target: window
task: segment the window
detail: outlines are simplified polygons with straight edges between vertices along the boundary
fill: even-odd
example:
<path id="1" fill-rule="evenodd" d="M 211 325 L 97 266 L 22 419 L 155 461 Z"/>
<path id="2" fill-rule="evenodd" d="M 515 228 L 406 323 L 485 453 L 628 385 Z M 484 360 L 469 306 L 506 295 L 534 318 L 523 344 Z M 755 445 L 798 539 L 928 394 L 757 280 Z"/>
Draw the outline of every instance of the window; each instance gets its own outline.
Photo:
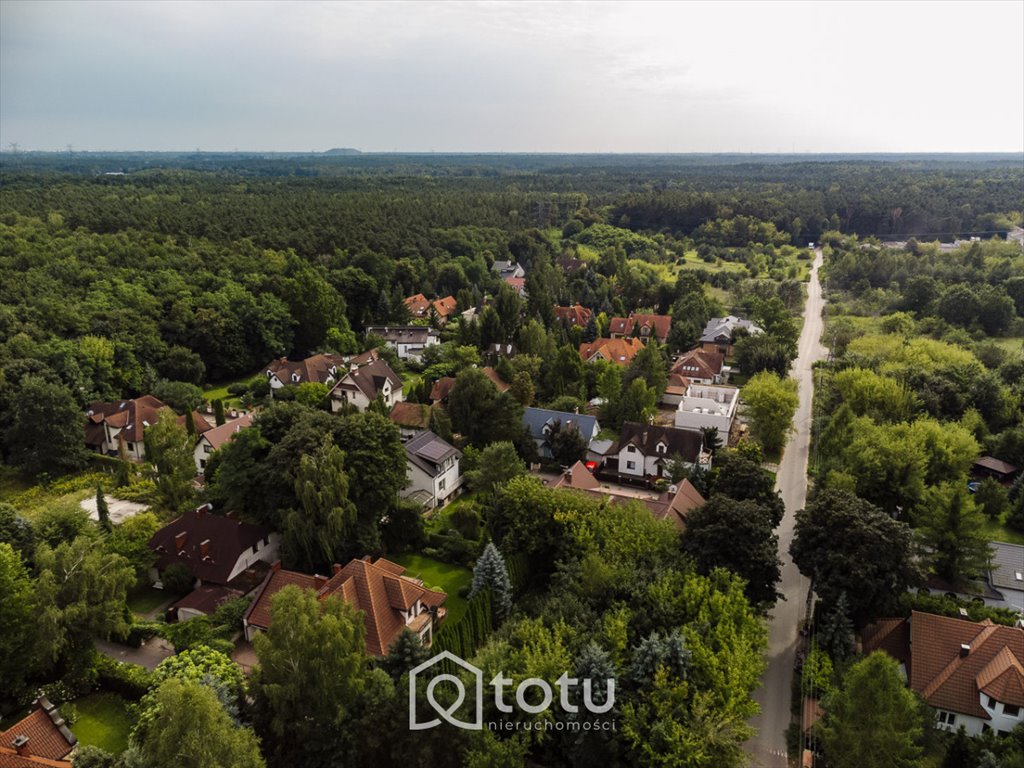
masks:
<path id="1" fill-rule="evenodd" d="M 954 713 L 942 711 L 939 711 L 938 716 L 938 721 L 941 726 L 945 725 L 951 727 L 955 726 L 956 716 Z"/>
<path id="2" fill-rule="evenodd" d="M 1020 707 L 1016 705 L 1004 704 L 1003 707 L 1003 712 L 1004 716 L 1011 717 L 1017 717 L 1020 713 Z"/>
<path id="3" fill-rule="evenodd" d="M 133 442 L 127 442 L 126 446 L 128 451 L 134 451 L 135 447 Z"/>
<path id="4" fill-rule="evenodd" d="M 994 710 L 997 709 L 997 703 L 995 699 L 988 695 L 987 699 L 989 708 Z"/>
<path id="5" fill-rule="evenodd" d="M 441 478 L 438 485 L 439 490 L 444 490 L 446 486 L 446 478 Z"/>
<path id="6" fill-rule="evenodd" d="M 636 449 L 634 445 L 630 445 L 628 446 L 627 447 L 627 452 L 630 453 L 636 453 Z"/>
<path id="7" fill-rule="evenodd" d="M 627 461 L 626 465 L 628 470 L 629 469 L 635 469 L 636 465 L 635 462 L 631 461 Z"/>

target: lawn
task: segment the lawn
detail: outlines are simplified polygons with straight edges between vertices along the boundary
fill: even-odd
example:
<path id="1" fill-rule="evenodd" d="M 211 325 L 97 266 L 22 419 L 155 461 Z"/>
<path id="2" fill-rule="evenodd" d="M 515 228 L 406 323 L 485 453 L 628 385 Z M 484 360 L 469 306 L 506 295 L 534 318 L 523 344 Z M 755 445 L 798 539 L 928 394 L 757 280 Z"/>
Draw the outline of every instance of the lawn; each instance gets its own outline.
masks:
<path id="1" fill-rule="evenodd" d="M 233 381 L 227 382 L 212 388 L 203 391 L 203 396 L 205 400 L 212 403 L 215 399 L 223 399 L 226 407 L 238 407 L 242 404 L 239 398 L 231 397 L 228 392 L 228 388 L 234 384 L 239 383 L 244 383 L 249 381 L 263 371 L 256 371 Z"/>
<path id="2" fill-rule="evenodd" d="M 446 592 L 448 596 L 445 605 L 448 611 L 447 621 L 454 623 L 460 619 L 466 610 L 466 599 L 458 595 L 461 589 L 470 585 L 472 581 L 472 572 L 466 568 L 449 564 L 424 556 L 413 554 L 404 554 L 388 558 L 407 568 L 406 575 L 422 580 L 425 586 Z"/>
<path id="3" fill-rule="evenodd" d="M 172 596 L 167 592 L 163 590 L 157 590 L 148 585 L 134 588 L 128 595 L 127 600 L 128 606 L 133 613 L 141 615 L 152 611 L 169 602 Z"/>
<path id="4" fill-rule="evenodd" d="M 80 744 L 96 746 L 116 755 L 122 754 L 128 745 L 128 736 L 134 720 L 128 711 L 129 702 L 117 694 L 107 691 L 90 694 L 73 702 L 79 716 L 72 729 Z"/>
<path id="5" fill-rule="evenodd" d="M 1023 534 L 985 517 L 985 522 L 982 530 L 987 540 L 1022 545 L 1024 545 L 1024 534 Z"/>

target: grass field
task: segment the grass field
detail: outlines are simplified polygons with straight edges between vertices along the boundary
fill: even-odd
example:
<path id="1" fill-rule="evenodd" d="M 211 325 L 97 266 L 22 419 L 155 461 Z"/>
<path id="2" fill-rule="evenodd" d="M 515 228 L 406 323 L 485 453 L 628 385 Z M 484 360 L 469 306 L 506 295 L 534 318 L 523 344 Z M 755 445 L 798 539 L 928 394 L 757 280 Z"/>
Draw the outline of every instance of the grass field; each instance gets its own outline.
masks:
<path id="1" fill-rule="evenodd" d="M 129 702 L 115 693 L 105 691 L 94 693 L 74 701 L 74 705 L 78 712 L 78 718 L 72 729 L 80 744 L 96 746 L 118 756 L 128 747 L 128 737 L 134 720 L 128 710 Z"/>
<path id="2" fill-rule="evenodd" d="M 985 518 L 985 524 L 983 528 L 984 534 L 989 541 L 995 541 L 1020 545 L 1024 545 L 1024 534 L 1018 532 L 1001 524 Z"/>
<path id="3" fill-rule="evenodd" d="M 147 584 L 140 587 L 134 588 L 127 596 L 127 602 L 128 606 L 133 613 L 141 615 L 152 611 L 169 601 L 172 595 L 166 591 L 162 590 L 157 590 Z"/>
<path id="4" fill-rule="evenodd" d="M 223 383 L 217 386 L 204 390 L 203 395 L 208 402 L 212 402 L 217 399 L 224 399 L 226 407 L 239 407 L 241 404 L 240 398 L 230 397 L 228 393 L 228 388 L 234 384 L 248 382 L 262 371 L 255 371 L 232 381 Z"/>
<path id="5" fill-rule="evenodd" d="M 459 620 L 466 611 L 466 600 L 459 595 L 459 590 L 471 584 L 473 575 L 469 569 L 459 566 L 451 565 L 425 556 L 413 554 L 405 554 L 388 558 L 407 568 L 406 575 L 422 580 L 425 586 L 446 592 L 448 596 L 444 605 L 448 608 L 447 622 L 453 623 Z"/>
<path id="6" fill-rule="evenodd" d="M 703 269 L 709 272 L 733 272 L 747 274 L 748 270 L 745 264 L 737 262 L 730 262 L 718 259 L 714 262 L 706 262 L 699 258 L 696 251 L 689 251 L 685 254 L 683 263 L 676 266 L 677 270 L 686 269 Z"/>

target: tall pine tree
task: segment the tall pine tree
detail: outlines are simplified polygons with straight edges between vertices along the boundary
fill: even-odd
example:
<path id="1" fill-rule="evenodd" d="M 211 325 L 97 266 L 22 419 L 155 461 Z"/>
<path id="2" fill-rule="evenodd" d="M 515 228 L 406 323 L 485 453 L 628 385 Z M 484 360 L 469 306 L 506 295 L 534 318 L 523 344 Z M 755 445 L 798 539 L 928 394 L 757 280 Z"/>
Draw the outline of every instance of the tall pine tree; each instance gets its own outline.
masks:
<path id="1" fill-rule="evenodd" d="M 474 596 L 482 589 L 486 588 L 490 589 L 499 618 L 506 618 L 512 609 L 512 588 L 507 568 L 501 554 L 493 542 L 489 542 L 475 565 L 470 598 Z"/>

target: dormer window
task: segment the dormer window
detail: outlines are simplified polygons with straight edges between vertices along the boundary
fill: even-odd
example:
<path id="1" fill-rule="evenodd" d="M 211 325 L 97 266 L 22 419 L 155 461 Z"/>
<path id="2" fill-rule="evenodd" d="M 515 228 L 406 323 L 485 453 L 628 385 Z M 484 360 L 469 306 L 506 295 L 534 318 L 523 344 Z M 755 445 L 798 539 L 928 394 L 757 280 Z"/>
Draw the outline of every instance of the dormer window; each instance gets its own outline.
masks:
<path id="1" fill-rule="evenodd" d="M 662 454 L 667 453 L 667 446 L 663 443 L 659 442 L 656 447 L 656 452 Z"/>
<path id="2" fill-rule="evenodd" d="M 301 377 L 298 373 L 294 373 L 291 375 L 291 379 L 293 383 L 297 383 L 300 381 Z"/>
<path id="3" fill-rule="evenodd" d="M 636 453 L 636 449 L 634 445 L 629 445 L 626 449 L 628 453 Z"/>

